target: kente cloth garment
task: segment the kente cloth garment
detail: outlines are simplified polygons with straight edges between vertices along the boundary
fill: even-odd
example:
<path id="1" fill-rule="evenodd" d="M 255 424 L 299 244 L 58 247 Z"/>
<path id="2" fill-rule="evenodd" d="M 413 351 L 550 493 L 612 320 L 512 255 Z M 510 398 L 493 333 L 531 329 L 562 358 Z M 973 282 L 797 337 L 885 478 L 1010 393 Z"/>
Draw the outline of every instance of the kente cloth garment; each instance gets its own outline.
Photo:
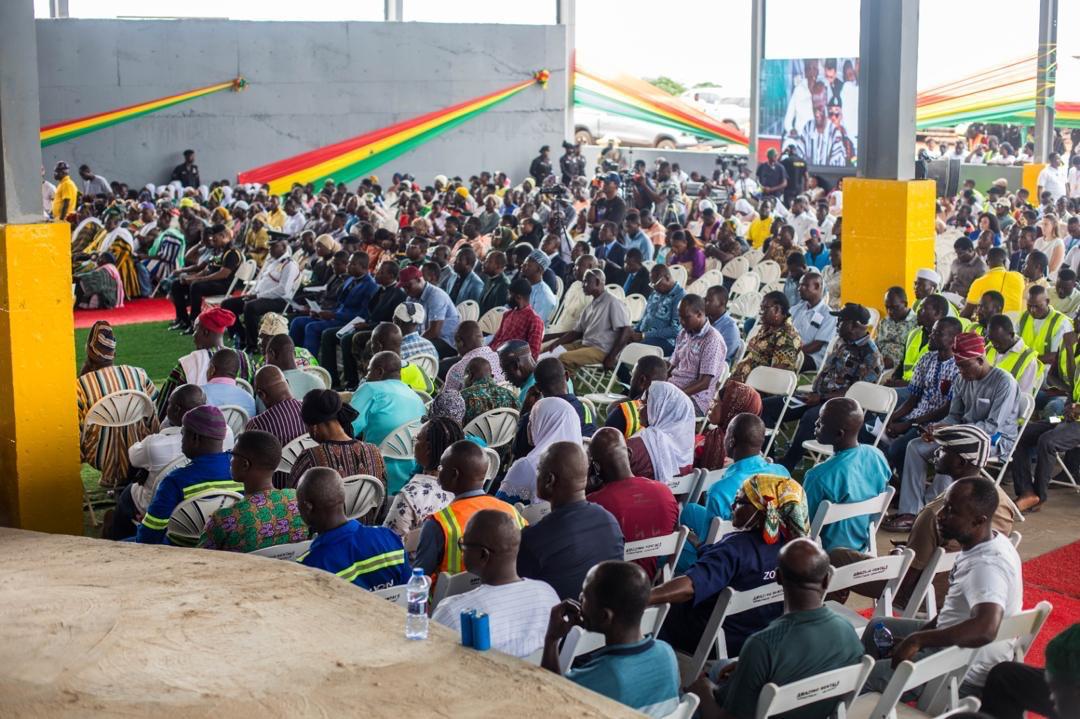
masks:
<path id="1" fill-rule="evenodd" d="M 128 448 L 143 438 L 158 431 L 159 425 L 157 417 L 153 415 L 138 423 L 122 427 L 105 427 L 94 424 L 85 426 L 86 416 L 94 403 L 111 393 L 127 389 L 138 390 L 153 398 L 155 393 L 155 386 L 143 369 L 124 365 L 114 365 L 86 373 L 77 379 L 77 402 L 79 426 L 82 433 L 80 442 L 81 460 L 101 471 L 101 487 L 114 487 L 127 481 L 129 467 Z"/>

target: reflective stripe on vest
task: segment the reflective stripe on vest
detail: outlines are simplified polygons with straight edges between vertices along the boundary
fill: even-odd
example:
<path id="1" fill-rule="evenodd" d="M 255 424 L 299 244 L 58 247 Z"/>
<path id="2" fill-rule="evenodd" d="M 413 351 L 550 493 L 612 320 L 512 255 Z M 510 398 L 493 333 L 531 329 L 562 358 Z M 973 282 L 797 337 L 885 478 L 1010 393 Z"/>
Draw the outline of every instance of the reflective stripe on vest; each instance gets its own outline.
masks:
<path id="1" fill-rule="evenodd" d="M 403 550 L 394 550 L 359 561 L 346 568 L 334 573 L 347 581 L 351 582 L 361 575 L 374 572 L 389 567 L 404 564 L 405 560 L 405 554 Z"/>
<path id="2" fill-rule="evenodd" d="M 1080 402 L 1080 342 L 1072 348 L 1073 354 L 1072 383 L 1072 400 L 1076 402 Z M 1059 353 L 1058 368 L 1061 378 L 1067 382 L 1070 375 L 1068 348 L 1063 347 Z"/>
<path id="3" fill-rule="evenodd" d="M 462 537 L 469 520 L 477 512 L 488 509 L 505 512 L 513 515 L 520 528 L 526 526 L 526 522 L 512 505 L 487 495 L 481 495 L 454 501 L 431 517 L 442 527 L 444 538 L 444 551 L 439 570 L 454 574 L 465 571 L 461 550 L 457 541 Z"/>
<path id="4" fill-rule="evenodd" d="M 909 334 L 905 346 L 905 350 L 903 364 L 903 372 L 902 379 L 909 380 L 912 378 L 914 366 L 918 361 L 929 349 L 928 341 L 929 337 L 929 333 L 927 333 L 925 343 L 923 340 L 923 329 L 917 325 Z"/>
<path id="5" fill-rule="evenodd" d="M 160 519 L 149 514 L 145 514 L 141 524 L 148 529 L 158 531 L 163 530 L 167 527 L 169 520 L 168 518 Z"/>
<path id="6" fill-rule="evenodd" d="M 1014 379 L 1018 380 L 1032 362 L 1036 360 L 1037 357 L 1033 349 L 1027 348 L 1021 353 L 1011 352 L 1003 356 L 998 363 L 998 353 L 994 348 L 990 347 L 987 352 L 987 359 L 992 365 L 1001 369 L 1009 373 Z"/>
<path id="7" fill-rule="evenodd" d="M 1027 310 L 1020 316 L 1018 333 L 1028 347 L 1034 349 L 1040 356 L 1050 352 L 1050 343 L 1058 326 L 1065 319 L 1065 315 L 1051 307 L 1049 315 L 1044 320 L 1037 336 L 1035 335 L 1033 318 Z"/>
<path id="8" fill-rule="evenodd" d="M 231 480 L 216 480 L 194 484 L 184 488 L 183 493 L 184 501 L 207 492 L 215 490 L 221 490 L 243 492 L 244 488 L 242 484 Z"/>
<path id="9" fill-rule="evenodd" d="M 629 400 L 621 402 L 619 406 L 623 416 L 625 428 L 624 431 L 624 436 L 628 439 L 635 434 L 641 429 L 640 413 L 640 401 L 636 400 Z"/>

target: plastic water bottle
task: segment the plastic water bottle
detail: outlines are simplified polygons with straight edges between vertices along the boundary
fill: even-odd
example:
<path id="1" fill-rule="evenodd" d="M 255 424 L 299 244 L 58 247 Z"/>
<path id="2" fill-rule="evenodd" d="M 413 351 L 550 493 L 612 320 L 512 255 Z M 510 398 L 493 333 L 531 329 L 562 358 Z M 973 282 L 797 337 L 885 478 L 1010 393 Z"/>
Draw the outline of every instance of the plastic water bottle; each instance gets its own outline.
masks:
<path id="1" fill-rule="evenodd" d="M 430 581 L 424 574 L 423 569 L 415 568 L 412 576 L 406 586 L 408 608 L 405 631 L 406 638 L 410 640 L 423 640 L 428 637 L 429 623 L 427 612 L 427 605 Z"/>
<path id="2" fill-rule="evenodd" d="M 880 621 L 875 624 L 873 631 L 873 640 L 877 650 L 879 658 L 886 658 L 890 657 L 894 644 L 894 638 L 890 630 Z"/>

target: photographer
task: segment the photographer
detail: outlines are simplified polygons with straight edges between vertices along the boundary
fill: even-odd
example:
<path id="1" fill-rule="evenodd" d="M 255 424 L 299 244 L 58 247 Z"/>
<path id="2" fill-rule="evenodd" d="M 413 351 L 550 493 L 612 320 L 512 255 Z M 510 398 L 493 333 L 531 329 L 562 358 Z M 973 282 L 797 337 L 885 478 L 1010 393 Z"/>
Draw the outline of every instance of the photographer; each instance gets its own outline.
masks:
<path id="1" fill-rule="evenodd" d="M 632 187 L 632 204 L 635 210 L 652 210 L 657 193 L 654 185 L 648 175 L 645 160 L 635 160 L 633 173 L 631 177 Z"/>
<path id="2" fill-rule="evenodd" d="M 686 206 L 683 201 L 681 188 L 678 180 L 674 177 L 671 164 L 665 160 L 658 164 L 657 177 L 657 190 L 652 194 L 652 198 L 655 203 L 655 215 L 665 227 L 675 221 L 684 226 L 686 222 Z"/>
<path id="3" fill-rule="evenodd" d="M 610 222 L 620 227 L 624 221 L 626 213 L 626 203 L 619 194 L 619 188 L 621 181 L 619 174 L 611 171 L 604 178 L 601 192 L 593 202 L 588 211 L 588 220 L 592 230 L 590 237 L 591 242 L 595 247 L 600 241 L 600 225 L 605 222 Z"/>

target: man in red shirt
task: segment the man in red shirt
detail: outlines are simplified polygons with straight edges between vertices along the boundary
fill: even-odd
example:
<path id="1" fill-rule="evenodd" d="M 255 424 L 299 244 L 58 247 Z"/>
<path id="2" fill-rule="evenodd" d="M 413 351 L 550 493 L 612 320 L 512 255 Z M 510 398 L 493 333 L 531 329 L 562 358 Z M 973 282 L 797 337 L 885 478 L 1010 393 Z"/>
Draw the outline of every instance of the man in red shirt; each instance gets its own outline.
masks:
<path id="1" fill-rule="evenodd" d="M 509 303 L 512 308 L 503 314 L 499 328 L 493 336 L 489 346 L 497 350 L 509 340 L 521 340 L 528 343 L 534 360 L 539 354 L 544 332 L 544 322 L 530 305 L 532 286 L 529 281 L 519 277 L 509 284 Z"/>
<path id="2" fill-rule="evenodd" d="M 632 475 L 630 457 L 625 438 L 616 428 L 606 427 L 596 431 L 589 444 L 590 466 L 590 488 L 594 490 L 586 496 L 588 501 L 599 504 L 615 517 L 627 543 L 670 534 L 678 527 L 679 508 L 675 497 L 664 483 Z M 658 568 L 655 557 L 636 561 L 650 577 L 654 577 Z"/>

